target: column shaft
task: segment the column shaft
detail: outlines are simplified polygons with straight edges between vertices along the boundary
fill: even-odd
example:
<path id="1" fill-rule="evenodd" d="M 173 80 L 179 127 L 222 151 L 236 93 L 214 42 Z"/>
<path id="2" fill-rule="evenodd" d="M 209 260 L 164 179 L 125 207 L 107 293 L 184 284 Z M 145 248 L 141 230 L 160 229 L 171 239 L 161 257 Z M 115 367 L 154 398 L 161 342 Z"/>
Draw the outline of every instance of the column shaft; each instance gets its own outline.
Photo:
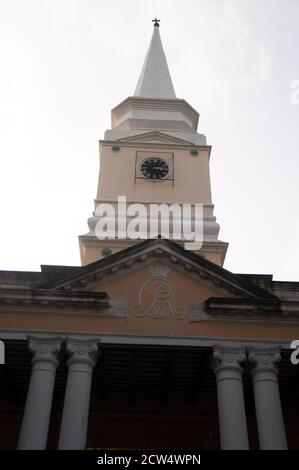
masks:
<path id="1" fill-rule="evenodd" d="M 70 449 L 77 450 L 84 449 L 86 445 L 90 396 L 93 369 L 97 355 L 97 340 L 79 340 L 77 339 L 68 341 L 66 348 L 70 358 L 68 362 L 68 374 L 61 427 L 58 449 Z"/>
<path id="2" fill-rule="evenodd" d="M 246 450 L 249 448 L 244 399 L 242 377 L 242 369 L 239 364 L 245 360 L 245 355 L 243 351 L 230 350 L 218 348 L 214 350 L 214 371 L 216 376 L 219 420 L 221 448 L 223 450 L 235 450 L 239 449 Z"/>
<path id="3" fill-rule="evenodd" d="M 61 344 L 61 338 L 51 338 L 31 337 L 29 343 L 29 349 L 33 354 L 31 378 L 28 390 L 23 418 L 18 443 L 18 449 L 23 450 L 29 449 L 36 450 L 45 450 L 47 443 L 48 431 L 50 418 L 56 370 L 58 363 L 57 359 Z"/>
<path id="4" fill-rule="evenodd" d="M 279 388 L 277 379 L 278 371 L 276 364 L 280 359 L 279 350 L 252 350 L 249 355 L 250 360 L 253 364 L 252 374 L 256 412 L 260 449 L 265 450 L 287 450 L 287 443 L 280 398 Z"/>

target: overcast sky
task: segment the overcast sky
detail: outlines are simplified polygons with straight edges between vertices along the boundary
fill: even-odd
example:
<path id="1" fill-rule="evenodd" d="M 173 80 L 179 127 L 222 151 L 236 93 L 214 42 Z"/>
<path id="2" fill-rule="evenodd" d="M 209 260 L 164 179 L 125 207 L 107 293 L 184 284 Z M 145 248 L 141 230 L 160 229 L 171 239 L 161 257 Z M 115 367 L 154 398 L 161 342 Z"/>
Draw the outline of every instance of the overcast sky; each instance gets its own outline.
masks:
<path id="1" fill-rule="evenodd" d="M 160 31 L 177 96 L 186 99 L 200 114 L 199 131 L 207 136 L 208 144 L 212 145 L 211 168 L 212 189 L 216 217 L 221 226 L 220 238 L 230 243 L 225 264 L 226 268 L 235 272 L 270 273 L 278 280 L 299 280 L 299 164 L 299 105 L 292 89 L 299 77 L 299 0 L 183 0 L 0 0 L 0 197 L 1 219 L 0 246 L 0 269 L 25 270 L 39 270 L 40 264 L 80 265 L 78 235 L 87 232 L 87 219 L 92 213 L 98 178 L 98 141 L 110 125 L 110 110 L 134 91 L 152 33 L 151 19 L 157 14 L 161 21 Z"/>

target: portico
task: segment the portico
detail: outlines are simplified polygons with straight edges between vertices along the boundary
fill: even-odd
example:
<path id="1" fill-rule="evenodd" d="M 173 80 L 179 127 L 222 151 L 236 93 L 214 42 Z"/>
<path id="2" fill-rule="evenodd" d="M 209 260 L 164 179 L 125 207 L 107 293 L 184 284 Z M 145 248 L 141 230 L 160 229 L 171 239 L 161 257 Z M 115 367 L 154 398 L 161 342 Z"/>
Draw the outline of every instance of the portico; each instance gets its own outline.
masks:
<path id="1" fill-rule="evenodd" d="M 161 340 L 160 346 L 145 338 L 134 338 L 133 344 L 114 344 L 118 338 L 71 337 L 67 338 L 40 335 L 19 342 L 23 348 L 38 344 L 41 350 L 57 343 L 61 345 L 62 353 L 59 367 L 61 371 L 55 384 L 56 394 L 51 424 L 45 417 L 52 405 L 51 397 L 47 402 L 45 392 L 45 383 L 42 376 L 35 380 L 34 391 L 32 385 L 36 356 L 36 352 L 31 353 L 33 360 L 27 398 L 20 431 L 18 449 L 45 449 L 57 444 L 57 439 L 53 435 L 56 420 L 59 424 L 59 449 L 105 448 L 110 435 L 103 439 L 104 432 L 96 433 L 97 425 L 106 428 L 108 416 L 115 424 L 119 419 L 119 428 L 123 429 L 122 419 L 132 420 L 128 436 L 118 431 L 110 443 L 111 448 L 121 445 L 130 447 L 130 438 L 134 439 L 134 425 L 137 432 L 146 425 L 159 433 L 161 417 L 165 426 L 179 427 L 178 423 L 183 421 L 192 434 L 197 421 L 199 436 L 194 435 L 194 445 L 200 448 L 242 449 L 257 448 L 255 427 L 257 422 L 259 449 L 287 449 L 286 436 L 278 388 L 271 401 L 265 389 L 268 403 L 260 403 L 264 396 L 262 389 L 255 393 L 255 406 L 252 402 L 254 385 L 250 376 L 258 372 L 252 372 L 253 354 L 271 358 L 274 350 L 273 345 L 235 344 L 224 341 L 209 347 L 207 341 L 199 339 L 197 347 L 182 338 L 180 347 L 173 341 Z M 281 387 L 284 396 L 293 379 L 286 362 L 289 352 L 275 345 L 275 377 L 279 379 L 277 361 L 283 356 L 282 374 L 289 374 L 287 381 Z M 79 378 L 70 380 L 66 376 L 70 345 L 77 345 L 72 355 Z M 184 436 L 174 436 L 171 430 L 168 445 L 176 447 L 184 444 Z M 111 411 L 117 397 L 119 418 Z M 37 398 L 43 396 L 44 410 Z M 269 425 L 269 419 L 276 420 L 275 427 Z M 204 409 L 209 410 L 209 419 L 205 417 Z M 89 371 L 80 368 L 86 363 Z M 90 388 L 91 372 L 94 377 Z M 61 383 L 61 372 L 65 377 Z M 42 433 L 32 432 L 42 429 Z"/>

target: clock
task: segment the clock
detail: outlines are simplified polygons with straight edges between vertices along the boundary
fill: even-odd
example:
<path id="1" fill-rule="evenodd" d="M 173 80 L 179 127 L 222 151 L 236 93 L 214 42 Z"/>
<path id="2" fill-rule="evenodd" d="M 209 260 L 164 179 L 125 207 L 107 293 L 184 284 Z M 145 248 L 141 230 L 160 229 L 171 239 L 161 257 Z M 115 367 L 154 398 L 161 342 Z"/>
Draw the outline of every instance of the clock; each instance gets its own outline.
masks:
<path id="1" fill-rule="evenodd" d="M 160 158 L 155 157 L 151 157 L 142 161 L 140 165 L 140 172 L 142 176 L 148 179 L 155 180 L 160 180 L 167 177 L 170 169 L 168 163 L 164 160 Z"/>

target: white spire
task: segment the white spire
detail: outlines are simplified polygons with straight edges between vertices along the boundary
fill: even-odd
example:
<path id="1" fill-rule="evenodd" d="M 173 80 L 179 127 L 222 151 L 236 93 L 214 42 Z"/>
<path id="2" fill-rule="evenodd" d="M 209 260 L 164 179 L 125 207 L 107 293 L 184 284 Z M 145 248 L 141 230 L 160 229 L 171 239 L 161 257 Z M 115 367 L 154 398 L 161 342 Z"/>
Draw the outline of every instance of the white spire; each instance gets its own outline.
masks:
<path id="1" fill-rule="evenodd" d="M 159 25 L 156 21 L 150 45 L 137 86 L 135 91 L 134 96 L 154 98 L 159 98 L 172 99 L 176 98 L 174 89 L 171 78 L 161 40 L 159 30 Z"/>

